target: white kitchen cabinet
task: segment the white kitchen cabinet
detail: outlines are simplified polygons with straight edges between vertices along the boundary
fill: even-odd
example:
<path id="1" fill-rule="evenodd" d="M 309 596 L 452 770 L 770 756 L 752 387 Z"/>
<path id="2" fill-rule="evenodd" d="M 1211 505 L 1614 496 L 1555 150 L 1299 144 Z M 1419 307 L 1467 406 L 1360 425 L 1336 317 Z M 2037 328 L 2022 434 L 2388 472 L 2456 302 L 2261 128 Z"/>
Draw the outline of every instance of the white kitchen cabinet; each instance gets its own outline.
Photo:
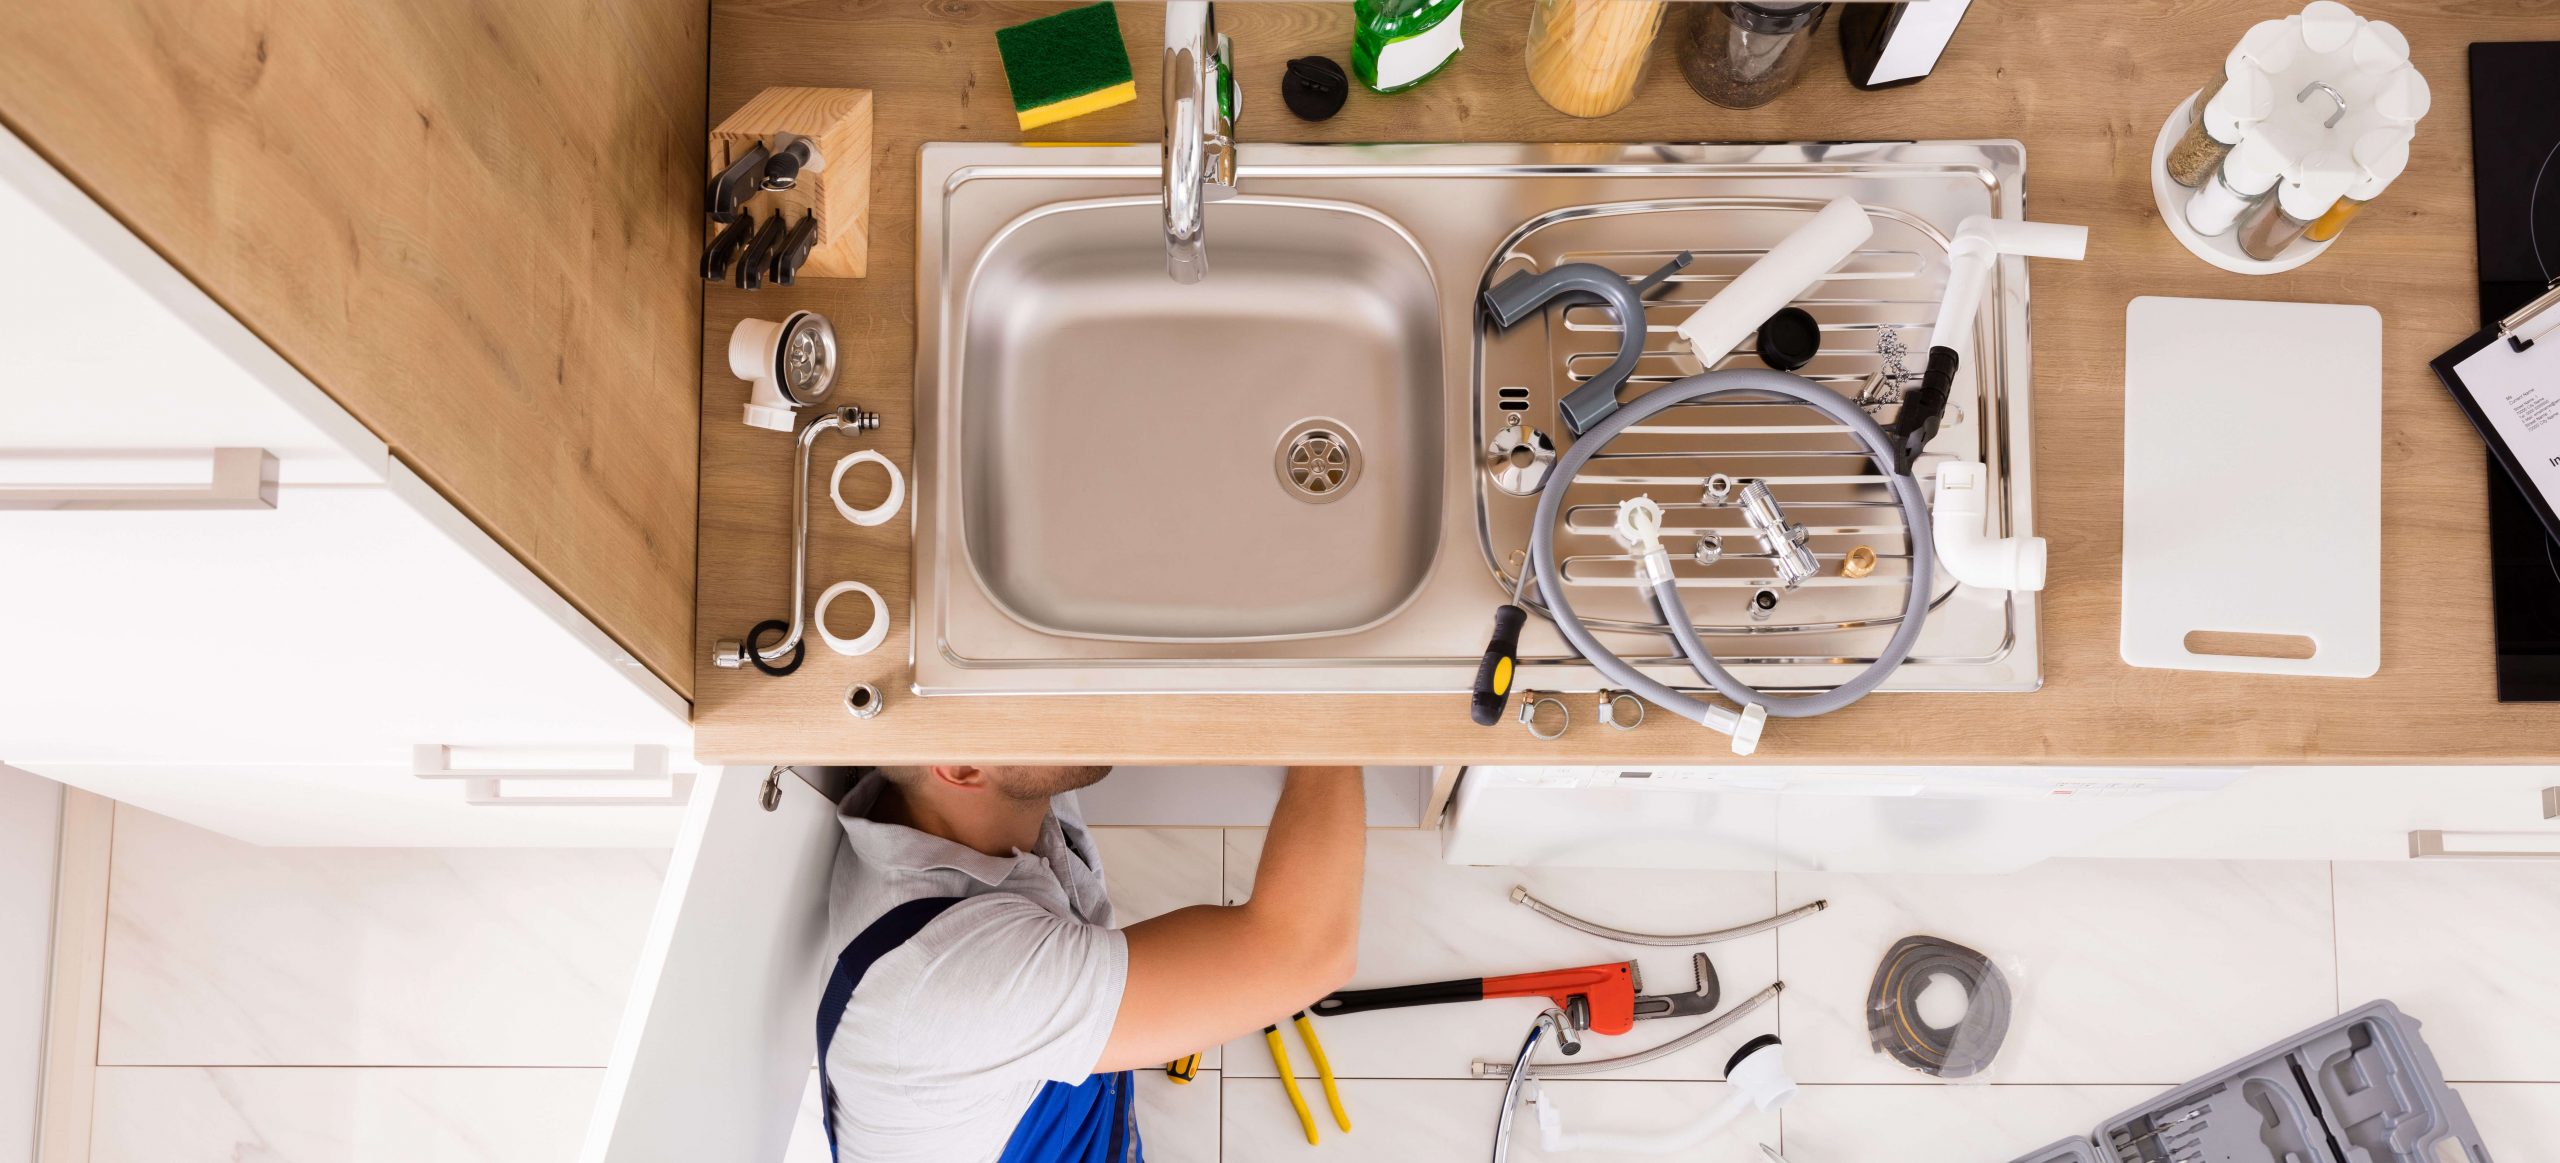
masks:
<path id="1" fill-rule="evenodd" d="M 2453 851 L 2526 851 L 2560 844 L 2560 819 L 2549 818 L 2560 806 L 2560 766 L 2390 766 L 2386 767 L 2266 767 L 2250 769 L 2232 785 L 2211 796 L 2179 804 L 2092 842 L 2081 855 L 2118 857 L 2301 860 L 2399 860 L 2412 858 L 2412 832 L 2455 832 Z"/>
<path id="2" fill-rule="evenodd" d="M 827 895 L 830 869 L 841 842 L 833 801 L 836 786 L 821 790 L 794 771 L 773 779 L 773 809 L 763 807 L 768 768 L 732 768 L 703 773 L 670 866 L 582 1154 L 583 1163 L 693 1163 L 711 1159 L 772 1163 L 782 1160 L 816 1055 L 814 1017 L 836 950 L 828 948 Z"/>
<path id="3" fill-rule="evenodd" d="M 0 131 L 0 250 L 24 276 L 0 282 L 0 761 L 255 842 L 312 844 L 667 843 L 691 769 L 688 704 L 462 514 L 317 387 L 15 137 Z M 249 468 L 248 488 L 210 503 L 204 495 L 217 461 Z"/>

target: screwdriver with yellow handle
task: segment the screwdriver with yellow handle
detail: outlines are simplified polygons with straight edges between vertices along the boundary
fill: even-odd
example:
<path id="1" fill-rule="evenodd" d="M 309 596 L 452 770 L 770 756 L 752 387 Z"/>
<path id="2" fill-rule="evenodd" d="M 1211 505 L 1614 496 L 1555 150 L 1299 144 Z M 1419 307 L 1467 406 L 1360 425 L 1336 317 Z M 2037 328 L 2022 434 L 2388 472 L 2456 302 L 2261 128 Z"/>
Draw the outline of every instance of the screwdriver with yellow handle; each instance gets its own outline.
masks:
<path id="1" fill-rule="evenodd" d="M 1471 700 L 1471 720 L 1479 726 L 1495 725 L 1503 715 L 1516 674 L 1519 637 L 1526 620 L 1526 612 L 1517 602 L 1530 572 L 1524 557 L 1509 602 L 1498 607 L 1495 613 L 1493 633 L 1474 679 Z"/>
<path id="2" fill-rule="evenodd" d="M 1333 1118 L 1340 1130 L 1348 1134 L 1352 1127 L 1327 1056 L 1306 1011 L 1300 1010 L 1290 1018 L 1307 1046 Z M 1309 1144 L 1316 1145 L 1319 1141 L 1318 1126 L 1298 1084 L 1277 1023 L 1265 1028 L 1265 1038 L 1275 1064 L 1277 1074 Z"/>

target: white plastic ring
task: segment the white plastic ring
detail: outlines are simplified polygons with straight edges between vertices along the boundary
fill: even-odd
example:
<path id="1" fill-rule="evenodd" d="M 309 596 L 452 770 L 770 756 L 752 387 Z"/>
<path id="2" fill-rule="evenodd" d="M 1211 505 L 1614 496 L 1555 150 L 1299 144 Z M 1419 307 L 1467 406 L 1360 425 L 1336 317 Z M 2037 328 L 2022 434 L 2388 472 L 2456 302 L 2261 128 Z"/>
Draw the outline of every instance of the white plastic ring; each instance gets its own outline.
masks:
<path id="1" fill-rule="evenodd" d="M 847 520 L 858 526 L 876 526 L 886 523 L 896 514 L 903 502 L 904 488 L 903 476 L 895 464 L 876 450 L 865 449 L 845 456 L 838 461 L 831 476 L 830 494 L 836 508 Z M 851 467 L 861 463 L 877 463 L 888 473 L 889 491 L 885 500 L 878 506 L 867 509 L 858 509 L 848 504 L 841 494 L 841 482 Z"/>
<path id="2" fill-rule="evenodd" d="M 886 640 L 889 626 L 889 613 L 883 597 L 869 585 L 856 581 L 843 581 L 829 587 L 818 600 L 812 618 L 815 632 L 830 648 L 843 655 L 858 656 L 871 652 Z M 873 615 L 869 628 L 858 637 L 851 639 L 839 638 L 828 629 L 826 618 L 829 606 L 834 599 L 847 592 L 858 592 L 869 598 Z"/>

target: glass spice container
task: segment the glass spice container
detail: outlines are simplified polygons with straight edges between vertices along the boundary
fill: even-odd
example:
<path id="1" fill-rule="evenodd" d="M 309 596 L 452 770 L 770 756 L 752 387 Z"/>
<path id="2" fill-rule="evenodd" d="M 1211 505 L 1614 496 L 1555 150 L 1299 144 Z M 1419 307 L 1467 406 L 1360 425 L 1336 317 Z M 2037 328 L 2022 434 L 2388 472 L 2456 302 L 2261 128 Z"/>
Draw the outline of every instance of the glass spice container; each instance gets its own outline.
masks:
<path id="1" fill-rule="evenodd" d="M 1684 78 L 1701 97 L 1720 106 L 1744 110 L 1766 104 L 1798 81 L 1827 3 L 1762 3 L 1745 0 L 1717 0 L 1684 5 L 1677 55 Z"/>
<path id="2" fill-rule="evenodd" d="M 1627 106 L 1641 82 L 1668 0 L 1535 0 L 1531 13 L 1525 53 L 1529 78 L 1535 91 L 1553 108 L 1572 117 L 1599 117 Z"/>
<path id="3" fill-rule="evenodd" d="M 2408 161 L 2411 134 L 2406 128 L 2373 131 L 2357 143 L 2356 159 L 2361 171 L 2359 177 L 2330 209 L 2306 228 L 2304 237 L 2314 242 L 2326 242 L 2338 236 L 2361 209 L 2379 195 L 2404 171 Z"/>
<path id="4" fill-rule="evenodd" d="M 2266 196 L 2281 176 L 2286 160 L 2280 152 L 2262 138 L 2247 138 L 2233 149 L 2208 181 L 2190 198 L 2183 212 L 2191 228 L 2209 238 L 2229 232 L 2244 213 Z"/>
<path id="5" fill-rule="evenodd" d="M 2299 174 L 2280 183 L 2272 195 L 2251 206 L 2238 223 L 2237 242 L 2244 255 L 2260 261 L 2272 261 L 2306 233 L 2310 224 L 2328 211 L 2353 179 L 2349 161 L 2342 152 L 2332 151 L 2307 159 Z"/>
<path id="6" fill-rule="evenodd" d="M 2181 186 L 2196 188 L 2202 186 L 2251 126 L 2267 117 L 2274 109 L 2273 84 L 2263 72 L 2235 57 L 2229 69 L 2197 96 L 2186 131 L 2165 157 L 2164 171 Z"/>

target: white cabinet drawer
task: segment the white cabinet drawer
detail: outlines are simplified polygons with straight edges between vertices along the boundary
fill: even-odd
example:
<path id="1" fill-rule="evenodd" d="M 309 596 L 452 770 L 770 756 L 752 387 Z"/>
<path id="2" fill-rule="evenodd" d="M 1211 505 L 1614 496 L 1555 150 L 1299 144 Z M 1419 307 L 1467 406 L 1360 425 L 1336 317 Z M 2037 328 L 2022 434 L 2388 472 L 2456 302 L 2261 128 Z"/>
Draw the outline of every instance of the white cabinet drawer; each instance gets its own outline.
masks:
<path id="1" fill-rule="evenodd" d="M 0 760 L 37 769 L 56 764 L 406 764 L 416 744 L 690 743 L 683 703 L 634 665 L 619 665 L 587 624 L 492 544 L 476 555 L 459 538 L 483 537 L 395 463 L 392 486 L 283 486 L 275 510 L 179 512 L 0 512 Z"/>
<path id="2" fill-rule="evenodd" d="M 233 447 L 263 449 L 277 457 L 280 479 L 292 483 L 380 483 L 388 459 L 382 443 L 194 284 L 17 138 L 0 129 L 0 250 L 17 276 L 0 282 L 0 491 L 11 483 L 10 459 L 25 453 L 111 455 Z"/>
<path id="3" fill-rule="evenodd" d="M 460 781 L 419 779 L 407 763 L 384 765 L 27 765 L 27 771 L 253 844 L 295 847 L 610 847 L 667 848 L 675 843 L 685 810 L 682 802 L 572 804 L 474 803 Z M 690 765 L 680 766 L 665 783 L 691 785 Z"/>
<path id="4" fill-rule="evenodd" d="M 2105 839 L 2085 855 L 2166 858 L 2307 860 L 2405 860 L 2426 847 L 2413 833 L 2453 834 L 2443 846 L 2446 855 L 2525 851 L 2560 844 L 2560 819 L 2549 818 L 2560 768 L 2541 766 L 2389 766 L 2253 768 L 2233 786 L 2203 801 L 2182 805 Z"/>

